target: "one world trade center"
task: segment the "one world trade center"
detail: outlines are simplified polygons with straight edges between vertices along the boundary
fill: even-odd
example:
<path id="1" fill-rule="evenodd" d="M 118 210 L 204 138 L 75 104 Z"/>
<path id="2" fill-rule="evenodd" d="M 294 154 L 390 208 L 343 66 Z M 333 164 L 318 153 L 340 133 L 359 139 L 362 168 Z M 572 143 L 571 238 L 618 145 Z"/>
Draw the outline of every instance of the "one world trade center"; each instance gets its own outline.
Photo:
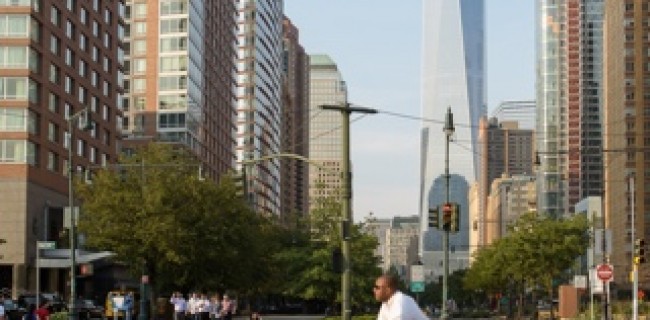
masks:
<path id="1" fill-rule="evenodd" d="M 430 208 L 442 205 L 446 200 L 445 175 L 445 146 L 446 136 L 443 130 L 444 119 L 447 109 L 451 108 L 455 126 L 455 132 L 449 148 L 450 201 L 459 203 L 461 208 L 460 231 L 450 235 L 450 270 L 468 267 L 469 249 L 468 193 L 470 185 L 476 181 L 478 176 L 478 129 L 479 119 L 486 114 L 485 95 L 485 21 L 484 0 L 423 0 L 423 39 L 421 93 L 422 112 L 421 159 L 420 212 L 422 224 L 420 253 L 430 276 L 437 278 L 442 274 L 442 231 L 428 227 L 428 212 Z"/>

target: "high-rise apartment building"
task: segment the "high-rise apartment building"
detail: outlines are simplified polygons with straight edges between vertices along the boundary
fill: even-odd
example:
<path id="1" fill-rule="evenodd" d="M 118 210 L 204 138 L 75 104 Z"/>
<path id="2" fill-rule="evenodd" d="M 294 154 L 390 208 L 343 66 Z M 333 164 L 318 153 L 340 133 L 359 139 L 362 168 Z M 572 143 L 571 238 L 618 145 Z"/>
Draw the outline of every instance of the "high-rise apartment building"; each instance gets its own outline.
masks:
<path id="1" fill-rule="evenodd" d="M 603 0 L 543 0 L 538 2 L 539 23 L 538 27 L 537 90 L 537 149 L 539 153 L 540 165 L 538 172 L 538 211 L 556 217 L 567 214 L 582 197 L 600 194 L 602 190 L 602 142 L 601 115 L 602 96 Z"/>
<path id="2" fill-rule="evenodd" d="M 296 154 L 308 158 L 309 154 L 309 57 L 300 43 L 298 30 L 286 16 L 283 23 L 284 63 L 283 103 L 282 130 L 282 153 Z M 300 216 L 308 213 L 309 196 L 308 163 L 292 158 L 281 159 L 281 173 L 282 213 L 292 213 Z"/>
<path id="3" fill-rule="evenodd" d="M 535 130 L 536 126 L 536 101 L 504 101 L 494 108 L 490 114 L 490 118 L 497 118 L 499 122 L 517 122 L 520 129 L 531 130 Z"/>
<path id="4" fill-rule="evenodd" d="M 478 128 L 479 118 L 486 115 L 485 92 L 485 27 L 484 0 L 432 0 L 423 2 L 422 112 L 423 119 L 444 119 L 447 109 L 451 109 L 455 126 L 454 143 L 450 144 L 449 156 L 450 160 L 450 200 L 461 204 L 461 224 L 459 233 L 450 235 L 450 245 L 466 255 L 469 242 L 468 206 L 468 193 L 470 185 L 478 178 Z M 442 123 L 424 122 L 422 132 L 420 210 L 422 225 L 422 252 L 434 251 L 442 257 L 442 233 L 438 230 L 429 230 L 426 222 L 429 208 L 438 206 L 445 202 L 445 156 L 444 147 L 446 139 Z M 423 259 L 430 262 L 435 259 Z"/>
<path id="5" fill-rule="evenodd" d="M 236 157 L 237 161 L 255 159 L 265 156 L 279 154 L 281 150 L 282 122 L 283 112 L 282 108 L 283 58 L 283 0 L 242 0 L 237 2 L 237 73 L 236 82 L 237 86 L 236 97 L 237 108 Z M 257 212 L 268 215 L 279 215 L 281 208 L 281 167 L 279 158 L 247 165 L 248 200 Z"/>
<path id="6" fill-rule="evenodd" d="M 90 166 L 112 163 L 117 157 L 117 143 L 122 111 L 121 89 L 123 53 L 121 39 L 124 29 L 125 1 L 94 0 L 90 1 L 16 0 L 12 1 L 0 1 L 0 116 L 0 226 L 0 237 L 7 242 L 0 245 L 0 288 L 12 288 L 14 297 L 19 291 L 35 291 L 35 241 L 58 240 L 63 227 L 62 207 L 68 206 L 68 176 Z M 68 269 L 51 270 L 42 286 L 63 291 Z M 88 120 L 93 127 L 88 131 L 79 130 Z M 88 108 L 89 118 L 81 116 L 83 108 Z M 72 132 L 68 131 L 68 123 L 73 124 Z M 73 158 L 67 157 L 70 150 Z M 80 116 L 69 120 L 72 115 Z"/>
<path id="7" fill-rule="evenodd" d="M 403 217 L 397 216 L 391 219 L 378 219 L 370 220 L 366 225 L 366 232 L 372 234 L 377 237 L 378 242 L 378 246 L 375 251 L 376 255 L 381 257 L 381 263 L 379 267 L 385 272 L 394 269 L 405 281 L 410 281 L 410 266 L 414 264 L 418 261 L 418 251 L 420 227 L 419 216 Z"/>
<path id="8" fill-rule="evenodd" d="M 488 199 L 492 196 L 490 192 L 493 181 L 504 176 L 509 177 L 517 175 L 533 175 L 534 152 L 533 154 L 534 137 L 533 130 L 519 129 L 517 122 L 504 121 L 499 123 L 496 118 L 488 118 L 482 117 L 480 123 L 479 141 L 480 149 L 480 171 L 478 191 L 480 201 L 478 207 L 478 244 L 488 244 L 487 235 L 482 231 L 487 229 L 487 225 L 495 223 L 487 217 Z"/>
<path id="9" fill-rule="evenodd" d="M 327 55 L 317 54 L 319 55 L 310 55 L 310 92 L 309 155 L 311 160 L 319 162 L 319 166 L 311 165 L 309 171 L 309 185 L 310 209 L 317 205 L 317 199 L 337 196 L 342 184 L 341 178 L 342 140 L 341 131 L 342 115 L 338 112 L 324 111 L 320 109 L 320 105 L 339 105 L 347 103 L 347 86 L 335 62 Z"/>
<path id="10" fill-rule="evenodd" d="M 650 238 L 650 231 L 648 217 L 650 213 L 650 151 L 650 72 L 650 58 L 648 54 L 649 42 L 647 36 L 650 32 L 650 19 L 647 14 L 650 4 L 649 0 L 606 0 L 605 45 L 605 66 L 604 70 L 605 88 L 604 92 L 605 118 L 604 140 L 605 158 L 605 181 L 604 206 L 605 225 L 613 231 L 613 251 L 609 259 L 621 274 L 628 274 L 632 269 L 633 246 L 631 232 L 633 226 L 636 238 L 644 238 L 647 243 Z M 650 285 L 650 271 L 647 264 L 640 264 L 640 287 L 644 288 Z M 628 183 L 630 175 L 634 175 L 634 207 L 631 206 L 632 193 Z M 625 287 L 630 288 L 630 284 L 626 277 L 622 277 L 616 281 Z M 632 226 L 632 208 L 635 214 L 635 222 Z"/>
<path id="11" fill-rule="evenodd" d="M 183 0 L 140 1 L 126 0 L 126 18 L 128 25 L 124 34 L 126 68 L 124 106 L 125 113 L 123 131 L 125 135 L 124 148 L 128 150 L 138 144 L 153 141 L 179 144 L 191 151 L 202 164 L 203 172 L 214 179 L 233 169 L 235 162 L 235 86 L 235 21 L 236 9 L 233 1 Z"/>

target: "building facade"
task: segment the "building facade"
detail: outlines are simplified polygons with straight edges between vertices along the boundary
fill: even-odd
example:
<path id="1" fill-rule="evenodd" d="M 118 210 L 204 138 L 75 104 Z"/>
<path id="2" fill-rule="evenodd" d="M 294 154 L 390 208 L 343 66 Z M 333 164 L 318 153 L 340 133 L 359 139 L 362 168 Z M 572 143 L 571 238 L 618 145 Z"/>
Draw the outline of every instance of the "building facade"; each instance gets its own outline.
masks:
<path id="1" fill-rule="evenodd" d="M 602 105 L 603 27 L 604 15 L 603 0 L 566 0 L 562 1 L 544 0 L 538 2 L 537 99 L 537 148 L 539 152 L 540 164 L 538 172 L 538 211 L 555 217 L 559 217 L 571 211 L 582 196 L 602 194 Z"/>
<path id="2" fill-rule="evenodd" d="M 283 107 L 282 103 L 283 69 L 283 16 L 284 0 L 243 0 L 237 2 L 237 54 L 236 101 L 237 109 L 236 158 L 238 162 L 281 153 L 281 148 Z M 281 167 L 279 159 L 272 159 L 246 166 L 248 198 L 250 203 L 257 212 L 268 215 L 280 215 L 281 205 Z"/>
<path id="3" fill-rule="evenodd" d="M 282 153 L 295 154 L 309 159 L 309 57 L 300 43 L 298 30 L 286 16 L 283 23 L 284 63 L 283 104 L 282 131 Z M 282 215 L 295 216 L 302 216 L 308 213 L 309 194 L 308 163 L 292 158 L 280 159 L 281 165 Z"/>
<path id="4" fill-rule="evenodd" d="M 484 1 L 468 0 L 435 0 L 423 2 L 423 46 L 422 69 L 422 117 L 428 119 L 444 119 L 448 107 L 453 113 L 455 128 L 454 138 L 456 142 L 450 144 L 449 156 L 451 164 L 450 201 L 461 203 L 461 232 L 450 237 L 450 244 L 456 248 L 458 254 L 467 256 L 469 242 L 468 205 L 468 193 L 470 184 L 477 180 L 478 162 L 478 126 L 479 118 L 486 115 L 485 92 L 485 27 Z M 446 139 L 442 123 L 424 121 L 422 131 L 420 209 L 421 221 L 426 222 L 429 208 L 441 205 L 445 200 L 445 154 L 443 148 Z M 441 239 L 442 233 L 437 230 L 429 230 L 427 223 L 422 223 L 421 251 L 434 251 L 436 255 L 442 255 Z M 437 258 L 423 259 L 433 262 Z"/>
<path id="5" fill-rule="evenodd" d="M 35 265 L 36 241 L 54 241 L 63 246 L 64 219 L 62 208 L 68 206 L 68 175 L 94 165 L 102 165 L 114 162 L 117 158 L 122 109 L 123 52 L 121 37 L 125 29 L 124 19 L 126 9 L 124 1 L 63 1 L 39 0 L 0 1 L 0 51 L 0 204 L 0 238 L 7 241 L 0 246 L 0 288 L 12 288 L 14 298 L 18 292 L 35 290 Z M 49 271 L 42 287 L 69 291 L 65 283 L 69 268 Z M 90 123 L 90 131 L 79 130 Z M 83 109 L 89 110 L 84 117 Z"/>
<path id="6" fill-rule="evenodd" d="M 480 123 L 479 141 L 480 149 L 480 162 L 481 172 L 479 178 L 478 193 L 482 203 L 479 203 L 478 223 L 478 241 L 481 246 L 489 243 L 487 235 L 484 231 L 489 229 L 489 225 L 495 223 L 487 215 L 489 199 L 493 196 L 491 192 L 492 183 L 499 178 L 520 175 L 533 175 L 534 154 L 533 150 L 534 142 L 533 130 L 519 129 L 518 123 L 508 121 L 498 122 L 496 118 L 488 118 L 482 117 Z"/>
<path id="7" fill-rule="evenodd" d="M 234 168 L 235 126 L 234 83 L 235 49 L 235 6 L 231 1 L 169 0 L 143 2 L 127 0 L 125 42 L 125 82 L 124 108 L 125 114 L 122 131 L 125 137 L 122 148 L 127 152 L 140 144 L 152 141 L 178 144 L 190 150 L 202 164 L 203 173 L 215 180 Z"/>
<path id="8" fill-rule="evenodd" d="M 347 86 L 335 62 L 328 55 L 319 54 L 310 56 L 310 90 L 309 155 L 311 160 L 319 163 L 319 165 L 310 165 L 309 170 L 309 186 L 310 210 L 317 207 L 320 200 L 337 196 L 342 186 L 341 176 L 342 148 L 342 141 L 341 130 L 342 116 L 340 112 L 324 111 L 320 109 L 320 105 L 339 105 L 347 103 Z"/>
<path id="9" fill-rule="evenodd" d="M 626 274 L 632 270 L 633 242 L 631 231 L 634 226 L 636 238 L 644 238 L 647 242 L 650 236 L 647 217 L 650 213 L 650 188 L 648 184 L 650 177 L 650 156 L 648 152 L 650 143 L 650 117 L 648 111 L 650 107 L 650 96 L 648 89 L 650 83 L 648 47 L 649 43 L 646 36 L 650 31 L 647 14 L 650 0 L 637 0 L 615 1 L 606 0 L 605 45 L 604 55 L 605 59 L 604 70 L 605 88 L 604 92 L 605 118 L 604 140 L 605 158 L 605 191 L 603 199 L 605 226 L 612 230 L 613 251 L 609 259 L 622 274 Z M 650 288 L 650 271 L 647 264 L 640 264 L 640 288 Z M 616 282 L 627 288 L 631 288 L 626 276 Z M 632 209 L 635 214 L 635 222 L 632 226 Z M 629 178 L 634 175 L 633 189 Z M 632 204 L 632 189 L 634 193 L 634 204 Z"/>

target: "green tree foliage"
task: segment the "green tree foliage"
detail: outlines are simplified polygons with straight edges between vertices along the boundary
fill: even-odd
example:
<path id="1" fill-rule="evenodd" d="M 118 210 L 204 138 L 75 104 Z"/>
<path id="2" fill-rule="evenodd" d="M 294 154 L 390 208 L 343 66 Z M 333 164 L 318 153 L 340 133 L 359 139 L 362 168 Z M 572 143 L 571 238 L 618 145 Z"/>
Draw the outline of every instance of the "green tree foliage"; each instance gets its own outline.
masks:
<path id="1" fill-rule="evenodd" d="M 340 300 L 341 280 L 341 275 L 334 272 L 332 261 L 332 251 L 341 245 L 340 222 L 341 206 L 337 199 L 332 197 L 321 199 L 316 207 L 310 214 L 309 222 L 310 228 L 295 231 L 293 236 L 292 245 L 283 250 L 277 255 L 281 265 L 285 267 L 287 279 L 284 283 L 283 289 L 285 294 L 310 300 L 314 299 L 328 301 L 333 305 Z M 373 302 L 372 287 L 376 278 L 380 273 L 378 266 L 379 258 L 373 254 L 378 241 L 372 236 L 362 232 L 363 224 L 357 224 L 352 227 L 352 236 L 350 241 L 351 255 L 351 293 L 352 305 L 359 307 Z"/>
<path id="2" fill-rule="evenodd" d="M 88 247 L 115 252 L 117 260 L 131 267 L 135 275 L 139 273 L 145 262 L 157 290 L 194 289 L 254 288 L 265 281 L 276 244 L 273 237 L 278 228 L 268 219 L 254 213 L 241 197 L 236 196 L 236 189 L 231 179 L 225 178 L 218 184 L 198 177 L 198 165 L 186 154 L 167 145 L 152 144 L 139 150 L 133 156 L 121 158 L 119 166 L 96 170 L 91 184 L 77 184 L 77 192 L 82 201 L 83 214 L 80 219 L 80 231 L 86 235 Z"/>
<path id="3" fill-rule="evenodd" d="M 464 280 L 465 286 L 470 289 L 477 290 L 482 290 L 489 293 L 505 292 L 514 287 L 519 294 L 521 302 L 523 292 L 526 288 L 541 287 L 545 288 L 552 299 L 553 280 L 558 279 L 573 266 L 577 258 L 585 253 L 589 242 L 588 229 L 588 222 L 585 216 L 579 215 L 564 219 L 554 219 L 532 213 L 528 213 L 516 221 L 509 229 L 509 233 L 489 246 L 482 248 L 476 252 L 473 263 Z"/>

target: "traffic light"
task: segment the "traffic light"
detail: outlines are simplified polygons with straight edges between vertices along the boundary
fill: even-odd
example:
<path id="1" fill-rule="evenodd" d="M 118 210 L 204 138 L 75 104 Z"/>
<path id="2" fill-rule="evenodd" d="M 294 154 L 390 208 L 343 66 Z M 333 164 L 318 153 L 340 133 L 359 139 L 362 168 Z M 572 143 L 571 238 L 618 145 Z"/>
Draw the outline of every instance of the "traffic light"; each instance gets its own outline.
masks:
<path id="1" fill-rule="evenodd" d="M 451 226 L 452 214 L 452 203 L 447 203 L 443 204 L 443 230 L 448 231 L 450 231 Z"/>
<path id="2" fill-rule="evenodd" d="M 240 197 L 246 197 L 247 195 L 247 179 L 246 174 L 244 170 L 241 170 L 243 171 L 234 174 L 233 176 L 233 180 L 235 185 L 236 191 L 236 195 Z"/>
<path id="3" fill-rule="evenodd" d="M 450 231 L 454 232 L 458 232 L 460 229 L 460 205 L 457 203 L 451 203 L 451 216 L 450 227 Z"/>
<path id="4" fill-rule="evenodd" d="M 435 208 L 430 208 L 429 211 L 428 223 L 430 228 L 438 228 L 440 227 L 439 218 L 439 207 L 433 207 Z"/>
<path id="5" fill-rule="evenodd" d="M 332 258 L 333 272 L 338 274 L 342 273 L 342 252 L 340 248 L 337 247 L 332 250 Z"/>
<path id="6" fill-rule="evenodd" d="M 634 262 L 637 264 L 645 263 L 645 243 L 644 239 L 637 239 L 635 240 L 634 253 Z"/>

